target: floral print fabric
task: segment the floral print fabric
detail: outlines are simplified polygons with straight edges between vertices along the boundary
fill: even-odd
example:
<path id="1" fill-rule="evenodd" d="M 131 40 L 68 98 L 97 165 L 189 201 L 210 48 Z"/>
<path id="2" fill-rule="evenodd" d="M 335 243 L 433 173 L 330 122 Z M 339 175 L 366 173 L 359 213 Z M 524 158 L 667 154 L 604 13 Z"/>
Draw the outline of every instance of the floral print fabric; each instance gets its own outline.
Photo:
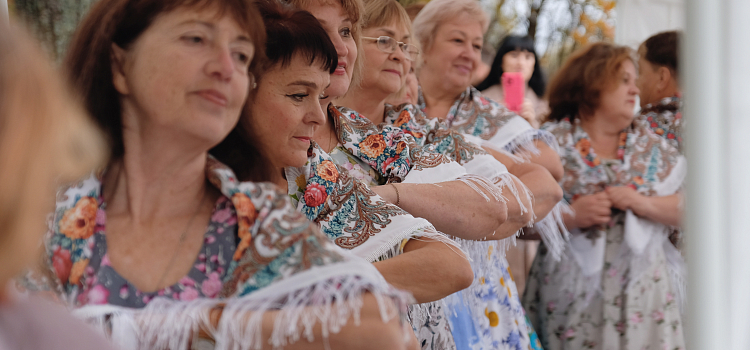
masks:
<path id="1" fill-rule="evenodd" d="M 651 254 L 639 263 L 626 242 L 626 213 L 614 209 L 612 221 L 607 225 L 587 229 L 575 234 L 590 241 L 592 245 L 602 244 L 602 265 L 591 275 L 587 275 L 578 261 L 574 257 L 570 247 L 560 261 L 551 258 L 547 248 L 542 245 L 533 264 L 524 296 L 524 305 L 545 349 L 684 349 L 680 309 L 677 302 L 675 285 L 668 277 L 671 273 L 667 259 L 670 247 L 664 234 L 649 242 Z M 681 157 L 675 148 L 641 124 L 635 123 L 621 133 L 617 160 L 603 160 L 592 150 L 590 140 L 577 119 L 573 122 L 566 118 L 559 122 L 542 125 L 558 139 L 565 174 L 561 182 L 566 200 L 575 201 L 579 196 L 597 193 L 609 186 L 630 186 L 643 195 L 656 196 L 656 188 L 670 177 Z"/>
<path id="2" fill-rule="evenodd" d="M 122 277 L 110 264 L 105 233 L 106 223 L 106 204 L 101 198 L 85 197 L 79 200 L 73 210 L 65 214 L 61 220 L 61 235 L 54 236 L 50 242 L 53 248 L 52 264 L 58 278 L 73 283 L 81 283 L 82 288 L 76 301 L 76 305 L 97 304 L 108 304 L 136 308 L 145 307 L 154 297 L 163 297 L 180 301 L 190 301 L 199 298 L 216 298 L 221 291 L 223 283 L 230 269 L 237 243 L 237 216 L 232 202 L 222 195 L 217 202 L 204 238 L 204 244 L 190 272 L 176 284 L 154 292 L 142 292 Z M 83 262 L 78 262 L 76 268 L 71 262 L 71 251 L 63 248 L 69 245 L 71 230 L 67 220 L 79 220 L 87 211 L 92 213 L 96 205 L 96 210 L 93 231 L 93 245 L 86 248 L 93 252 L 85 267 Z"/>
<path id="3" fill-rule="evenodd" d="M 682 117 L 682 104 L 680 96 L 675 96 L 662 99 L 656 104 L 649 104 L 642 109 L 636 121 L 645 125 L 658 135 L 663 137 L 673 146 L 682 152 L 682 132 L 684 125 L 684 121 Z"/>
<path id="4" fill-rule="evenodd" d="M 451 325 L 439 326 L 439 322 L 428 328 L 438 336 L 437 330 L 452 329 L 456 339 L 466 343 L 456 343 L 457 349 L 540 349 L 534 330 L 527 326 L 524 312 L 504 255 L 500 253 L 497 242 L 478 242 L 462 241 L 462 246 L 466 246 L 473 260 L 472 265 L 476 280 L 468 289 L 450 297 L 446 305 Z M 428 152 L 439 153 L 460 164 L 464 164 L 487 153 L 480 147 L 466 140 L 462 134 L 448 128 L 435 119 L 427 119 L 421 111 L 413 105 L 406 104 L 397 107 L 386 105 L 384 125 L 380 125 L 377 130 L 388 130 L 397 129 L 386 134 L 386 141 L 388 136 L 402 132 L 413 137 L 417 147 L 421 147 Z M 341 121 L 366 119 L 352 110 L 340 108 L 337 116 Z M 346 146 L 352 153 L 356 153 L 357 144 L 351 143 Z M 468 327 L 472 335 L 457 334 Z M 346 130 L 342 130 L 343 137 L 350 137 Z M 482 251 L 475 256 L 474 250 Z M 455 313 L 466 313 L 456 317 Z M 432 319 L 442 320 L 434 316 Z"/>

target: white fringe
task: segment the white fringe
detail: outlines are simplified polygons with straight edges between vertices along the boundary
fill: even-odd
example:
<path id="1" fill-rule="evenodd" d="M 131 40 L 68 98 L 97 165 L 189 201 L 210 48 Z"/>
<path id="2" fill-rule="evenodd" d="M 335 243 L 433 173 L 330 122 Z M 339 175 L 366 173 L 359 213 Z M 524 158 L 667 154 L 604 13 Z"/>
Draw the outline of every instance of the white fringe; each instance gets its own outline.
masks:
<path id="1" fill-rule="evenodd" d="M 321 272 L 327 278 L 302 288 L 297 288 L 287 293 L 281 292 L 289 287 L 288 281 L 281 281 L 244 297 L 229 299 L 199 299 L 188 302 L 175 301 L 164 298 L 155 298 L 143 309 L 130 309 L 108 305 L 98 306 L 89 306 L 73 311 L 77 315 L 98 326 L 107 334 L 111 326 L 111 339 L 123 349 L 187 349 L 195 334 L 201 326 L 216 339 L 216 350 L 241 349 L 261 349 L 265 342 L 276 348 L 298 341 L 303 337 L 308 340 L 313 340 L 313 330 L 316 323 L 321 325 L 323 338 L 327 338 L 331 333 L 337 333 L 351 318 L 355 324 L 359 324 L 363 293 L 369 292 L 376 298 L 382 321 L 386 322 L 405 313 L 407 304 L 412 303 L 413 299 L 410 294 L 396 290 L 384 283 L 375 284 L 363 275 L 354 273 L 343 275 L 342 270 L 363 269 L 361 265 L 353 263 L 348 269 L 344 264 Z M 275 318 L 271 339 L 265 340 L 262 336 L 263 315 L 267 312 L 274 312 Z M 223 312 L 217 329 L 208 329 L 210 310 L 222 307 Z"/>
<path id="2" fill-rule="evenodd" d="M 518 202 L 522 213 L 526 213 L 528 211 L 532 213 L 532 217 L 528 225 L 529 226 L 533 226 L 535 219 L 535 215 L 533 211 L 533 203 L 534 201 L 533 194 L 523 182 L 518 181 L 521 187 L 521 192 L 516 186 L 516 177 L 509 173 L 504 173 L 506 174 L 499 175 L 492 179 L 493 183 L 502 190 L 504 188 L 508 188 Z M 528 209 L 523 204 L 521 194 L 522 192 L 526 199 L 530 204 Z"/>
<path id="3" fill-rule="evenodd" d="M 464 183 L 481 195 L 488 203 L 492 200 L 499 201 L 505 203 L 508 199 L 504 197 L 502 193 L 502 188 L 497 185 L 490 180 L 483 176 L 471 174 L 461 175 L 457 180 Z"/>
<path id="4" fill-rule="evenodd" d="M 563 216 L 565 213 L 573 215 L 574 212 L 564 199 L 556 204 L 550 213 L 541 220 L 535 223 L 533 231 L 539 234 L 542 240 L 546 246 L 554 261 L 560 261 L 560 260 L 569 240 L 570 233 L 565 226 Z"/>

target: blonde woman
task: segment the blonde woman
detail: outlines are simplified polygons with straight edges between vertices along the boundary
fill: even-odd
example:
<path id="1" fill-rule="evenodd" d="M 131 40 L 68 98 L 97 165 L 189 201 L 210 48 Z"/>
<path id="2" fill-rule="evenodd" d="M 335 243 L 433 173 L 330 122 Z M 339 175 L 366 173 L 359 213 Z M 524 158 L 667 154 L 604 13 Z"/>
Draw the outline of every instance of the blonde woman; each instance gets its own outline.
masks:
<path id="1" fill-rule="evenodd" d="M 57 186 L 86 174 L 103 161 L 105 148 L 103 139 L 83 111 L 68 92 L 68 88 L 46 60 L 42 51 L 18 27 L 0 22 L 0 127 L 0 241 L 0 349 L 43 349 L 60 348 L 91 349 L 110 349 L 109 344 L 67 313 L 64 309 L 38 297 L 20 297 L 11 292 L 10 281 L 37 260 L 46 215 L 53 208 L 51 199 Z"/>

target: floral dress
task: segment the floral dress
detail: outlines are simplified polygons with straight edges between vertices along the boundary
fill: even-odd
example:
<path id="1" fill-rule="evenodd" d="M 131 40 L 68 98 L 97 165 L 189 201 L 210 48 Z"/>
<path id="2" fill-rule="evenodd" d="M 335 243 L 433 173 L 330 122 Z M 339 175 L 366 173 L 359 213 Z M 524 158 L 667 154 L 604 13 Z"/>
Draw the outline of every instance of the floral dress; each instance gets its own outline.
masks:
<path id="1" fill-rule="evenodd" d="M 684 127 L 684 121 L 682 117 L 682 102 L 680 96 L 675 96 L 662 99 L 656 104 L 649 104 L 642 109 L 636 121 L 645 125 L 658 135 L 663 137 L 673 146 L 682 152 L 682 131 Z"/>
<path id="2" fill-rule="evenodd" d="M 106 204 L 101 195 L 93 194 L 97 197 L 82 197 L 72 209 L 63 214 L 59 223 L 62 235 L 54 235 L 49 243 L 53 248 L 52 265 L 58 278 L 76 283 L 82 282 L 82 287 L 75 301 L 76 306 L 91 304 L 107 304 L 135 308 L 144 308 L 154 297 L 161 297 L 179 301 L 190 301 L 200 298 L 216 298 L 221 291 L 224 281 L 236 264 L 232 264 L 238 241 L 237 215 L 233 203 L 226 197 L 221 195 L 216 204 L 204 237 L 204 244 L 189 273 L 175 284 L 154 292 L 144 292 L 139 290 L 119 274 L 111 265 L 107 251 L 106 230 Z M 71 265 L 71 250 L 66 250 L 70 236 L 81 235 L 79 228 L 75 222 L 81 219 L 83 213 L 93 213 L 95 218 L 91 245 L 85 248 L 91 250 L 90 259 Z"/>
<path id="3" fill-rule="evenodd" d="M 532 267 L 523 301 L 532 323 L 537 330 L 545 349 L 631 349 L 685 349 L 680 303 L 684 280 L 684 263 L 679 253 L 668 239 L 669 227 L 636 216 L 630 211 L 614 210 L 609 224 L 571 232 L 571 241 L 561 260 L 552 259 L 545 245 L 541 245 Z M 591 141 L 576 119 L 573 123 L 567 118 L 559 122 L 542 125 L 555 135 L 559 142 L 565 173 L 561 182 L 566 200 L 575 201 L 578 197 L 599 192 L 610 186 L 629 186 L 645 196 L 661 196 L 673 194 L 680 188 L 686 169 L 684 158 L 667 142 L 637 122 L 622 132 L 616 159 L 601 159 L 591 147 Z"/>
<path id="4" fill-rule="evenodd" d="M 60 299 L 74 308 L 73 313 L 97 325 L 103 325 L 122 348 L 186 348 L 210 310 L 223 309 L 217 329 L 208 331 L 219 349 L 232 345 L 249 349 L 259 348 L 266 341 L 276 348 L 295 341 L 318 325 L 324 333 L 338 331 L 358 310 L 362 294 L 366 292 L 393 303 L 380 304 L 383 320 L 405 316 L 406 306 L 414 300 L 409 294 L 396 290 L 388 284 L 371 264 L 335 247 L 309 220 L 294 210 L 287 196 L 270 184 L 238 181 L 232 170 L 210 157 L 207 161 L 206 177 L 223 195 L 216 204 L 204 237 L 204 243 L 191 271 L 175 284 L 153 293 L 139 291 L 113 269 L 108 258 L 106 240 L 106 202 L 102 200 L 100 178 L 92 176 L 60 192 L 54 217 L 46 240 L 47 262 L 51 277 L 35 279 L 37 289 L 56 291 Z M 271 309 L 278 320 L 270 340 L 259 338 L 262 324 L 246 317 L 248 312 L 261 316 Z"/>

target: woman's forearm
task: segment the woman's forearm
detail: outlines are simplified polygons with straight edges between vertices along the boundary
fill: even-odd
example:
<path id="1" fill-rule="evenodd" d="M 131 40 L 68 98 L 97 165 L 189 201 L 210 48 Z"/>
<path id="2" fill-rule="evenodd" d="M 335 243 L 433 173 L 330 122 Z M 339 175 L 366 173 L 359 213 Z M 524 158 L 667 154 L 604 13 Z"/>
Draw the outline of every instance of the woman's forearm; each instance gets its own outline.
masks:
<path id="1" fill-rule="evenodd" d="M 539 155 L 532 155 L 529 159 L 531 162 L 542 166 L 550 173 L 556 182 L 558 182 L 563 178 L 564 171 L 559 154 L 556 152 L 543 141 L 537 140 L 534 144 L 539 151 Z"/>
<path id="2" fill-rule="evenodd" d="M 355 324 L 351 316 L 345 325 L 338 333 L 329 333 L 324 339 L 321 325 L 319 322 L 313 326 L 313 341 L 308 341 L 303 335 L 297 342 L 283 346 L 287 350 L 324 349 L 327 343 L 333 349 L 345 350 L 350 349 L 368 349 L 372 350 L 389 349 L 414 349 L 407 342 L 408 336 L 414 336 L 406 333 L 399 318 L 395 317 L 385 324 L 382 319 L 378 303 L 373 295 L 366 293 L 363 297 L 362 307 L 359 311 L 359 323 Z M 263 316 L 261 336 L 266 340 L 261 342 L 262 349 L 274 349 L 267 340 L 271 338 L 275 324 L 277 311 L 267 311 Z M 223 309 L 219 307 L 211 310 L 210 316 L 211 328 L 216 329 L 222 316 Z M 213 337 L 202 328 L 197 337 L 213 340 Z M 331 315 L 337 315 L 336 311 L 332 310 Z M 252 314 L 248 314 L 245 318 L 249 318 Z M 383 302 L 390 302 L 386 298 Z M 411 328 L 405 330 L 412 332 Z M 333 304 L 331 308 L 337 308 Z"/>
<path id="3" fill-rule="evenodd" d="M 680 193 L 668 196 L 652 197 L 644 197 L 644 203 L 637 207 L 633 207 L 635 214 L 663 224 L 677 227 L 681 226 L 682 220 L 682 211 L 680 207 L 681 195 Z"/>
<path id="4" fill-rule="evenodd" d="M 468 287 L 473 282 L 473 273 L 469 262 L 463 254 L 459 252 L 453 247 L 443 243 L 432 241 L 410 240 L 404 248 L 404 253 L 390 259 L 374 263 L 374 265 L 392 286 L 411 292 L 419 303 L 435 301 Z"/>
<path id="5" fill-rule="evenodd" d="M 497 227 L 506 221 L 508 215 L 505 203 L 491 198 L 489 202 L 480 194 L 466 184 L 460 181 L 450 181 L 437 184 L 408 184 L 404 183 L 374 187 L 373 190 L 387 200 L 395 203 L 398 197 L 399 206 L 414 216 L 424 218 L 434 225 L 436 229 L 449 235 L 469 240 L 481 240 L 493 233 Z M 397 197 L 393 186 L 397 187 L 399 193 Z"/>

